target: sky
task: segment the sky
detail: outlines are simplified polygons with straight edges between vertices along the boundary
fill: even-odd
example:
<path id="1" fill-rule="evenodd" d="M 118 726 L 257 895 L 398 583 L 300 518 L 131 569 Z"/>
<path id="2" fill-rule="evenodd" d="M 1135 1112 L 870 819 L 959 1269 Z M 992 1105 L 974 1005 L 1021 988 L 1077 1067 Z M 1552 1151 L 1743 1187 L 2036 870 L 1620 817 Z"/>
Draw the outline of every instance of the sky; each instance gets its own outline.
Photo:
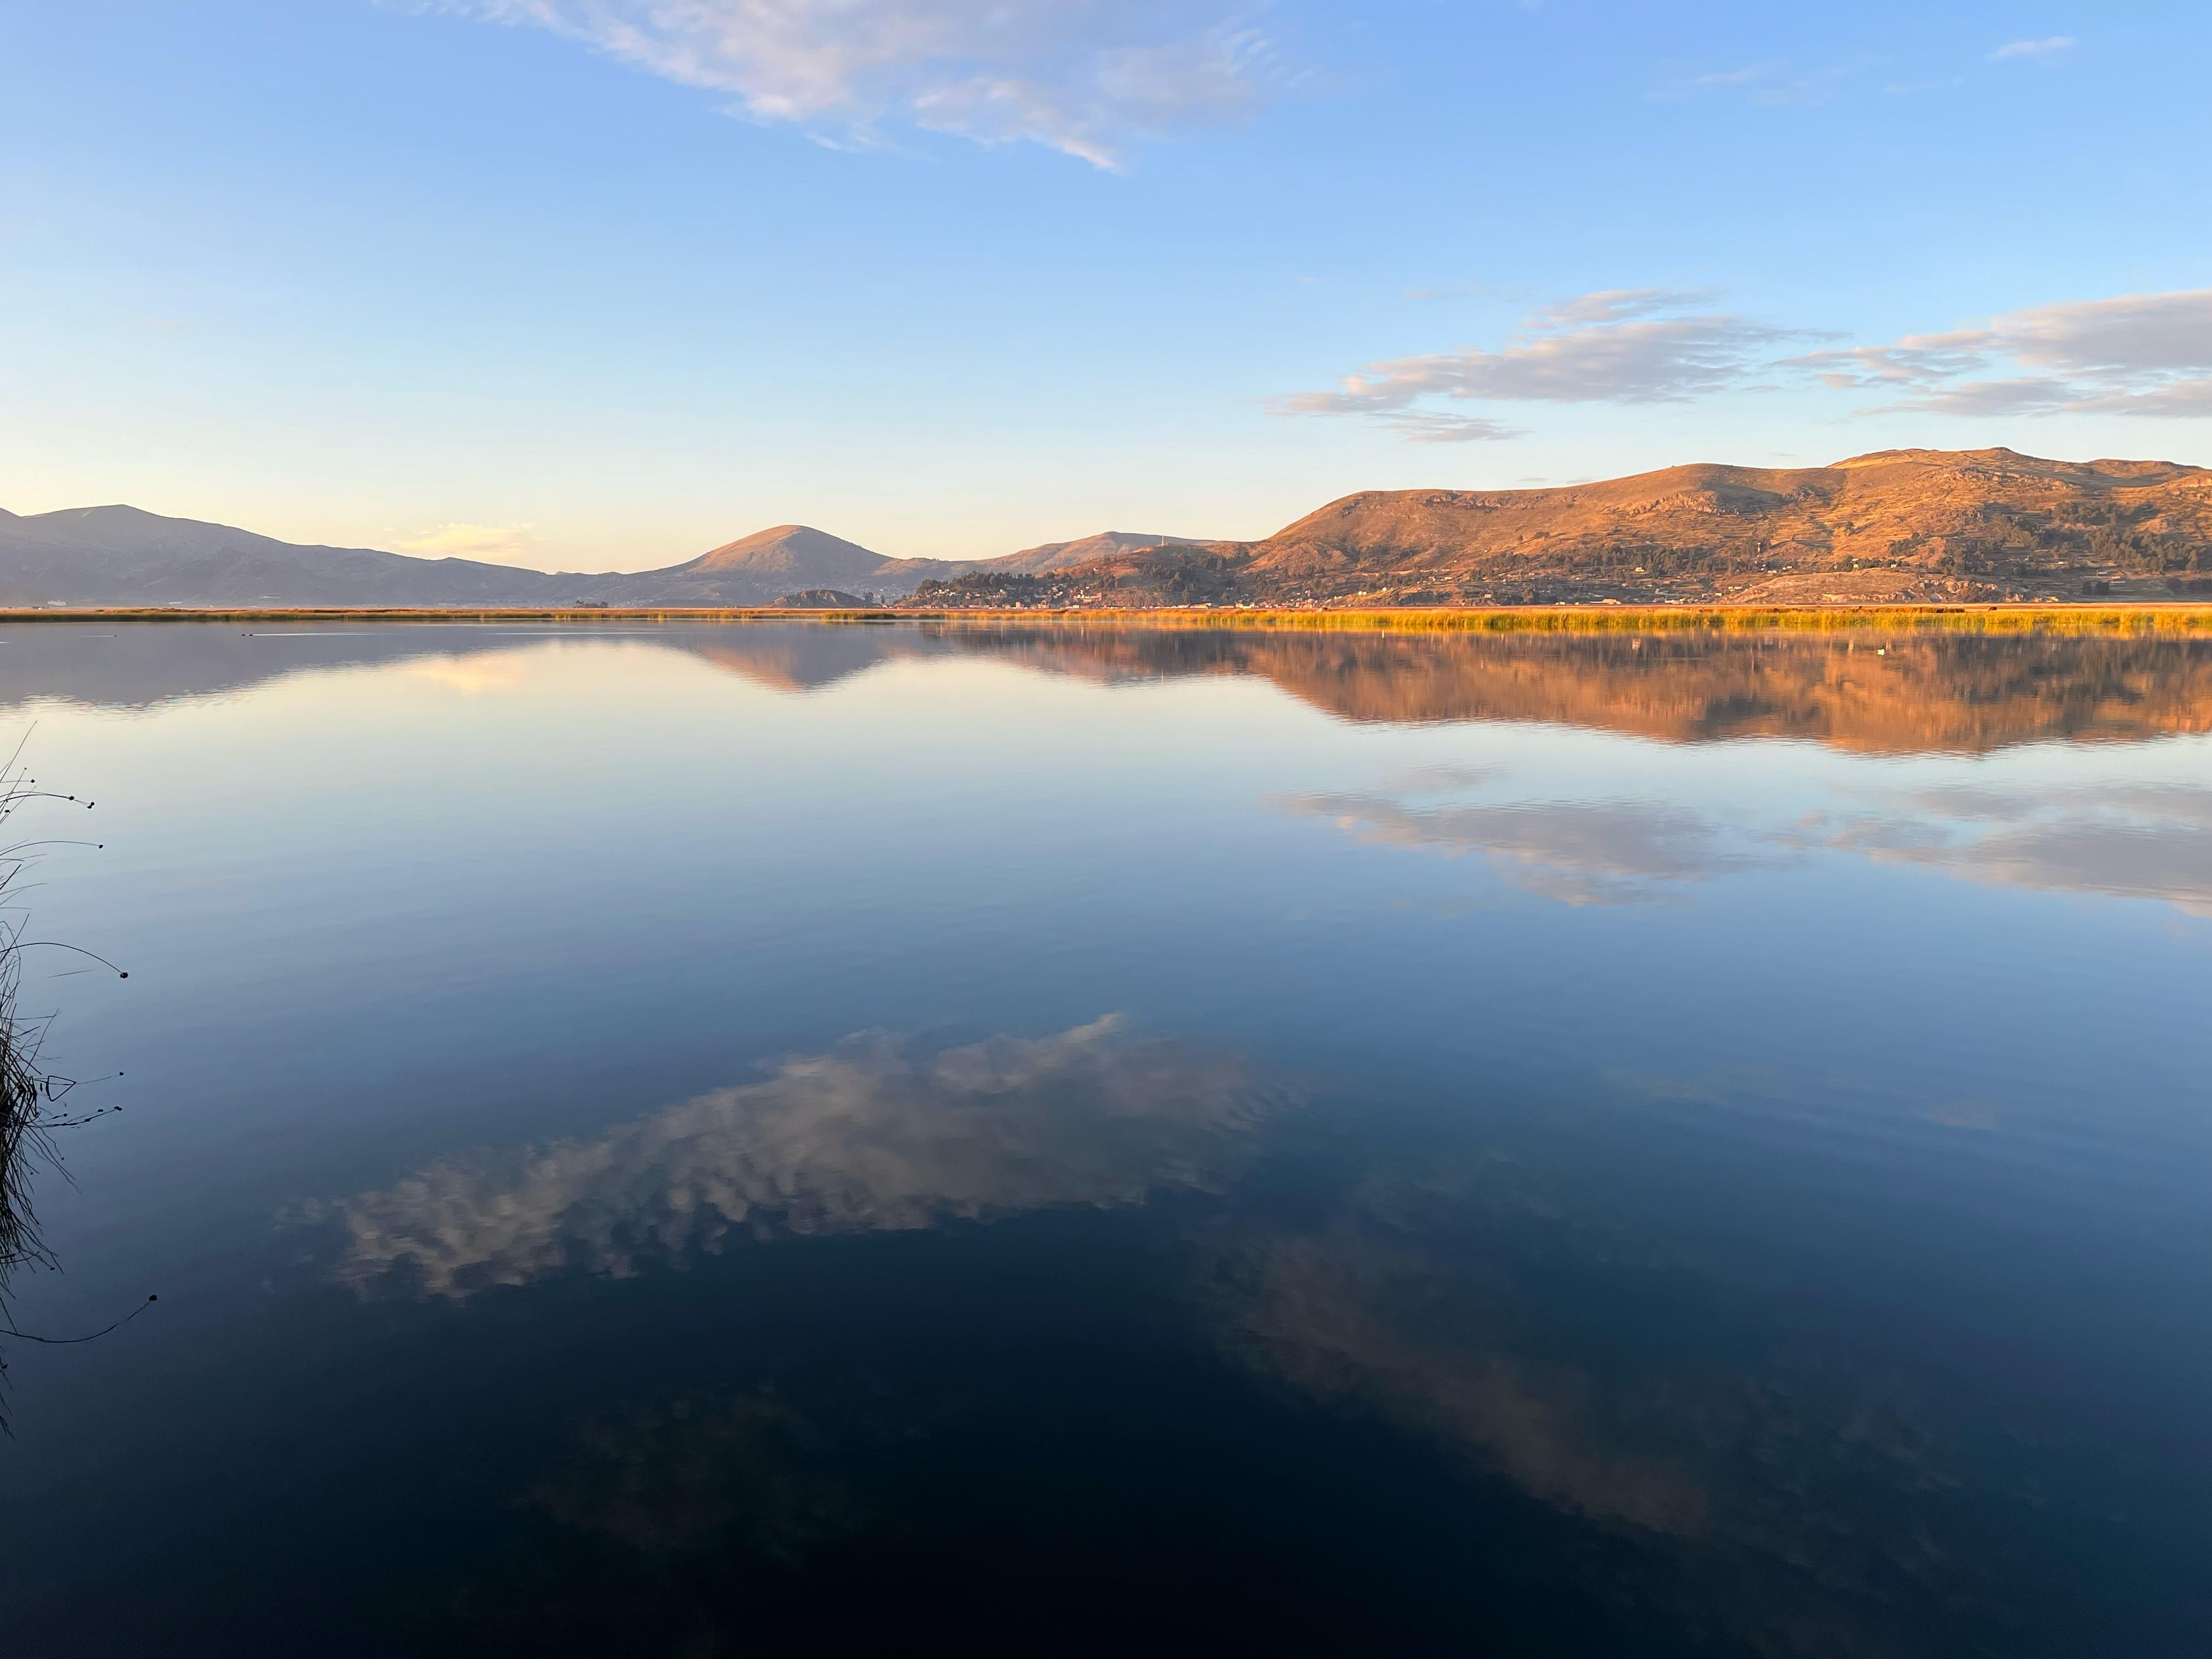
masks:
<path id="1" fill-rule="evenodd" d="M 1104 530 L 1255 538 L 1358 489 L 1535 487 L 1702 460 L 1800 466 L 1900 446 L 2212 461 L 2212 9 L 2200 3 L 1654 4 L 1605 0 L 0 0 L 0 507 L 21 514 L 117 501 L 285 538 L 580 570 L 653 568 L 775 523 L 805 522 L 895 556 L 981 557 Z"/>

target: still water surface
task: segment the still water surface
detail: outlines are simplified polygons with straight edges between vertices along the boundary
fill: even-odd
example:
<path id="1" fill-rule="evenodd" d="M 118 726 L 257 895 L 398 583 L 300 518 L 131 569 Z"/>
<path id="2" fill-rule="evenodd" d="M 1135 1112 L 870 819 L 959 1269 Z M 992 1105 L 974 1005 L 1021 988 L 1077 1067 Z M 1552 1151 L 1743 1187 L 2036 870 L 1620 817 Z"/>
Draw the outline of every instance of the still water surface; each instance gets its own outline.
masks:
<path id="1" fill-rule="evenodd" d="M 21 1656 L 1150 1650 L 1710 1655 L 2188 1655 L 2212 1645 L 2212 643 L 1912 636 L 1486 639 L 801 624 L 703 628 L 0 629 L 0 708 L 44 782 L 96 798 L 100 850 L 53 850 L 31 898 L 37 929 L 124 962 L 127 982 L 42 964 L 27 1005 L 59 1010 L 52 1057 L 126 1110 L 73 1133 L 39 1200 L 65 1273 L 18 1279 L 14 1323 L 66 1334 L 161 1294 L 149 1316 L 86 1347 L 9 1350 L 4 1641 Z"/>

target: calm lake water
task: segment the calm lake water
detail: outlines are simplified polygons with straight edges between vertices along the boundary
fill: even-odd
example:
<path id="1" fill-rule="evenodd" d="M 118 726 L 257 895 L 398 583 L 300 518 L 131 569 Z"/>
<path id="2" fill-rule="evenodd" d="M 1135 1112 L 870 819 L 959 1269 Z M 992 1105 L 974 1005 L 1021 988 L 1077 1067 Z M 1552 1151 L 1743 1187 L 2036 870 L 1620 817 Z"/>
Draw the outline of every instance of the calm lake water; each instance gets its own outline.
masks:
<path id="1" fill-rule="evenodd" d="M 2202 1655 L 2212 1629 L 2212 643 L 1866 635 L 1493 638 L 802 624 L 718 627 L 0 627 L 0 708 L 43 783 L 99 800 L 18 823 L 106 846 L 49 852 L 28 900 L 35 932 L 115 957 L 128 981 L 37 962 L 25 1006 L 58 1012 L 51 1055 L 121 1112 L 72 1132 L 37 1197 L 64 1273 L 18 1277 L 13 1323 L 68 1335 L 161 1296 L 145 1317 L 87 1346 L 10 1344 L 0 1638 L 10 1656 L 1158 1651 L 1707 1655 Z"/>

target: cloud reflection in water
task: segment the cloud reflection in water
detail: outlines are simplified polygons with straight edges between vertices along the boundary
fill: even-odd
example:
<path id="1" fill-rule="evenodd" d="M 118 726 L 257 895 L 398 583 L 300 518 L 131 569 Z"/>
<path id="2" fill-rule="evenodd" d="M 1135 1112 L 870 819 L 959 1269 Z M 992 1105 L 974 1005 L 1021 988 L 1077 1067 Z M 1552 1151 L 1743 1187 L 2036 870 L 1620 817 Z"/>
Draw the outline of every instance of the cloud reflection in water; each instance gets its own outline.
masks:
<path id="1" fill-rule="evenodd" d="M 1743 842 L 1697 813 L 1668 805 L 1623 799 L 1574 800 L 1541 799 L 1497 804 L 1425 805 L 1386 793 L 1310 794 L 1282 803 L 1291 814 L 1329 818 L 1339 828 L 1369 843 L 1432 848 L 1449 855 L 1478 853 L 1489 855 L 1505 880 L 1528 891 L 1573 905 L 1647 902 L 1667 896 L 1680 886 L 1721 874 L 1771 866 L 1781 860 L 1776 849 Z"/>
<path id="2" fill-rule="evenodd" d="M 1007 1036 L 927 1053 L 878 1033 L 852 1037 L 826 1054 L 787 1059 L 765 1081 L 723 1089 L 593 1137 L 439 1160 L 389 1188 L 310 1210 L 302 1218 L 335 1221 L 345 1237 L 337 1276 L 362 1294 L 397 1289 L 448 1299 L 576 1271 L 615 1276 L 755 1236 L 905 1231 L 1058 1206 L 1133 1206 L 1161 1189 L 1212 1190 L 1237 1138 L 1272 1101 L 1237 1059 L 1129 1036 L 1121 1017 L 1114 1016 L 1039 1039 Z"/>
<path id="3" fill-rule="evenodd" d="M 1514 1154 L 1476 1115 L 1443 1146 L 1335 1147 L 1334 1179 L 1293 1176 L 1297 1203 L 1281 1204 L 1283 1171 L 1329 1115 L 1227 1054 L 1136 1036 L 1115 1016 L 1054 1034 L 934 1048 L 872 1033 L 596 1136 L 440 1160 L 392 1186 L 323 1208 L 344 1238 L 336 1275 L 362 1296 L 414 1294 L 447 1301 L 582 1271 L 618 1277 L 758 1237 L 893 1233 L 1066 1206 L 1126 1208 L 1170 1190 L 1218 1194 L 1200 1213 L 1177 1218 L 1189 1337 L 1241 1371 L 1322 1411 L 1376 1419 L 1591 1532 L 1613 1591 L 1759 1653 L 1887 1653 L 1940 1595 L 1986 1582 L 1985 1546 L 1960 1519 L 1922 1500 L 1958 1481 L 1956 1425 L 1923 1413 L 1889 1371 L 1831 1352 L 1825 1325 L 1796 1322 L 1756 1279 L 1722 1273 L 1607 1194 Z M 927 1535 L 939 1489 L 901 1485 L 900 1469 L 972 1469 L 1002 1432 L 987 1409 L 990 1382 L 929 1370 L 896 1330 L 809 1370 L 775 1356 L 607 1402 L 521 1498 L 550 1521 L 653 1558 L 802 1559 L 837 1538 Z M 1027 1431 L 1048 1445 L 1061 1413 L 1097 1412 L 1127 1433 L 1157 1400 L 1098 1396 L 1047 1366 L 1019 1385 Z M 1668 1326 L 1761 1333 L 1729 1363 L 1704 1364 L 1702 1344 L 1651 1339 Z M 1625 1327 L 1583 1328 L 1563 1283 L 1644 1311 Z"/>
<path id="4" fill-rule="evenodd" d="M 1983 882 L 2044 890 L 2161 901 L 2197 915 L 2212 915 L 2212 790 L 2144 784 L 2097 788 L 2072 787 L 2040 792 L 1957 787 L 1926 789 L 1906 797 L 1905 811 L 1814 817 L 1804 826 L 1806 843 L 1857 853 L 1881 861 L 1924 866 Z"/>
<path id="5" fill-rule="evenodd" d="M 1942 871 L 1966 879 L 2034 890 L 2165 902 L 2194 915 L 2212 915 L 2212 791 L 2151 783 L 2008 788 L 1945 785 L 1887 796 L 1882 810 L 1808 811 L 1787 826 L 1723 818 L 1674 800 L 1613 798 L 1439 801 L 1428 798 L 1448 785 L 1496 788 L 1488 774 L 1407 778 L 1396 788 L 1297 796 L 1276 803 L 1291 816 L 1323 818 L 1363 843 L 1486 856 L 1504 879 L 1521 890 L 1572 905 L 1643 903 L 1678 896 L 1694 883 L 1785 866 L 1814 853 L 1835 853 Z"/>

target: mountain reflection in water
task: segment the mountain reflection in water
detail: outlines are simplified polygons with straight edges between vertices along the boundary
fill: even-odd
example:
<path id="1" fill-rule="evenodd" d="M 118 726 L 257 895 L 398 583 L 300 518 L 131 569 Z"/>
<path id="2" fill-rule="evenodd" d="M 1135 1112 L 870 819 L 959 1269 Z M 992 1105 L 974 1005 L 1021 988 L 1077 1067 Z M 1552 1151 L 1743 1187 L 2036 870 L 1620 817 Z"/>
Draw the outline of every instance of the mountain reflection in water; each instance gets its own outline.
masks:
<path id="1" fill-rule="evenodd" d="M 119 708 L 234 692 L 273 678 L 313 670 L 622 641 L 643 648 L 684 652 L 775 691 L 816 690 L 890 662 L 968 655 L 1108 684 L 1212 675 L 1255 675 L 1334 715 L 1357 721 L 1540 720 L 1686 744 L 1761 736 L 1801 738 L 1864 753 L 1975 752 L 2051 739 L 2127 740 L 2212 730 L 2212 640 L 2180 636 L 2120 638 L 1884 629 L 1856 633 L 1384 633 L 1030 624 L 767 623 L 631 629 L 590 627 L 533 630 L 453 624 L 295 625 L 256 632 L 229 623 L 145 623 L 126 650 L 73 625 L 48 623 L 0 629 L 0 708 L 56 698 Z"/>

